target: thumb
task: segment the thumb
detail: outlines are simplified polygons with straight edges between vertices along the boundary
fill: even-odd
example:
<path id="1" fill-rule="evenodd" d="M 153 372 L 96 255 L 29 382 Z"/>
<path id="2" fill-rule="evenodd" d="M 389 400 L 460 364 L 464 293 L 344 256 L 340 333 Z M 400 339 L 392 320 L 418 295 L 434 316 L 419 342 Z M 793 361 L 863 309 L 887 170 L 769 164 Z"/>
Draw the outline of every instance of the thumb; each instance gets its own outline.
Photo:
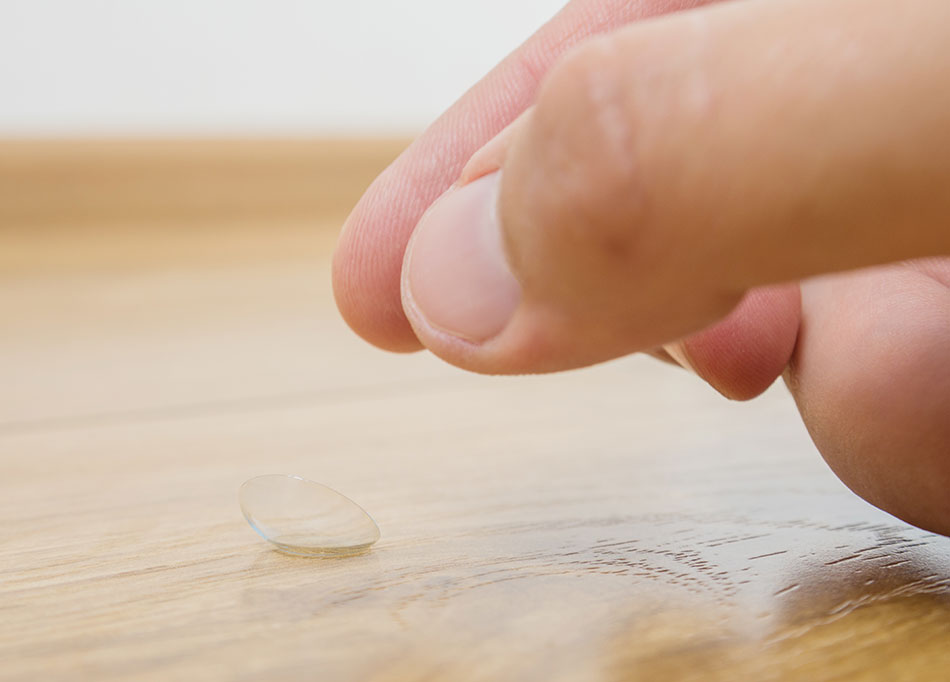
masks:
<path id="1" fill-rule="evenodd" d="M 769 3 L 734 3 L 635 25 L 580 46 L 558 64 L 543 84 L 536 104 L 495 147 L 500 169 L 456 186 L 433 205 L 419 223 L 408 248 L 403 270 L 403 305 L 420 340 L 443 359 L 476 371 L 505 373 L 556 370 L 585 365 L 683 338 L 728 314 L 751 288 L 829 271 L 939 253 L 950 248 L 942 220 L 950 213 L 950 193 L 941 190 L 950 174 L 950 132 L 947 128 L 948 94 L 939 85 L 950 60 L 941 29 L 950 15 L 943 3 L 929 0 L 910 1 L 897 12 L 885 0 L 775 0 Z"/>

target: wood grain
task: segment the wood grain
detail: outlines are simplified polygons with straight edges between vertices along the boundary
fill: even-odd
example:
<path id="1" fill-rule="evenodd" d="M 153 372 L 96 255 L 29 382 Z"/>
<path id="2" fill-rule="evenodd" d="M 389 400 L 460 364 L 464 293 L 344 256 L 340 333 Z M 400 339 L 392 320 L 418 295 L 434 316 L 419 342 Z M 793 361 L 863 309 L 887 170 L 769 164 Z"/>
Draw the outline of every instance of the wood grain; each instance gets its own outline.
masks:
<path id="1" fill-rule="evenodd" d="M 492 378 L 465 375 L 425 355 L 391 356 L 362 344 L 338 320 L 328 288 L 328 267 L 335 217 L 321 226 L 289 218 L 156 232 L 145 217 L 128 231 L 116 222 L 84 227 L 73 249 L 48 244 L 44 230 L 0 230 L 0 254 L 13 242 L 21 255 L 0 276 L 0 680 L 581 680 L 942 680 L 950 669 L 950 540 L 909 527 L 855 498 L 829 473 L 809 441 L 782 386 L 749 404 L 728 403 L 685 373 L 639 357 L 550 377 Z M 318 561 L 276 554 L 249 529 L 238 511 L 236 489 L 250 475 L 297 472 L 351 495 L 377 519 L 384 537 L 368 555 Z"/>

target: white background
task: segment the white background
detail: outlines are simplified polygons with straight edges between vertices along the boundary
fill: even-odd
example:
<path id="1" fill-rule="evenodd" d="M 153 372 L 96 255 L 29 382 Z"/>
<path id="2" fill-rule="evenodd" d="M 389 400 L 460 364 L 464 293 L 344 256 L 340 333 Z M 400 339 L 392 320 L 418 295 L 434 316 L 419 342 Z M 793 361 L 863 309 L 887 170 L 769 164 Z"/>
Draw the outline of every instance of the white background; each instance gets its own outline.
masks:
<path id="1" fill-rule="evenodd" d="M 165 0 L 0 0 L 0 135 L 117 134 L 263 134 L 412 133 L 419 130 L 564 4 L 562 0 Z"/>

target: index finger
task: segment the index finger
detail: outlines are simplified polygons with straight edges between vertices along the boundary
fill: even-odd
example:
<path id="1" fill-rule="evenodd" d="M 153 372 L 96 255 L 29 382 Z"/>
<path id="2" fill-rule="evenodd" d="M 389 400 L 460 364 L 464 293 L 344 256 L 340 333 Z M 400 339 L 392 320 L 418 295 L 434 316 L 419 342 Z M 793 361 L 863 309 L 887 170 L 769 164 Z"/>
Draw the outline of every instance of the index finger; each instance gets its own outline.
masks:
<path id="1" fill-rule="evenodd" d="M 533 103 L 539 82 L 558 56 L 577 43 L 593 35 L 609 31 L 636 20 L 708 4 L 719 0 L 573 0 L 454 104 L 374 181 L 348 218 L 334 256 L 333 269 L 334 292 L 339 309 L 351 328 L 371 343 L 388 350 L 407 352 L 422 348 L 404 315 L 400 297 L 400 276 L 404 252 L 412 230 L 427 207 L 455 181 L 468 158 Z"/>

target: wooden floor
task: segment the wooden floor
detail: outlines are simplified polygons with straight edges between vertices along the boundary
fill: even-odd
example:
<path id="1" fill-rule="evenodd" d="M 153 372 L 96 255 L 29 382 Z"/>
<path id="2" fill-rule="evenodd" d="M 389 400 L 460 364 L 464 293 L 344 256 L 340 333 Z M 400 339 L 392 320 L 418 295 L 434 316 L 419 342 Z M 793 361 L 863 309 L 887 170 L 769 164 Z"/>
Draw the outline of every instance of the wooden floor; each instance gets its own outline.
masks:
<path id="1" fill-rule="evenodd" d="M 345 328 L 332 305 L 327 264 L 339 217 L 321 220 L 280 218 L 183 225 L 159 221 L 0 226 L 0 680 L 437 680 L 598 681 L 649 680 L 946 680 L 950 674 L 950 541 L 907 526 L 855 498 L 831 475 L 810 443 L 782 386 L 749 404 L 731 404 L 681 371 L 638 357 L 559 376 L 499 379 L 465 375 L 425 355 L 391 356 L 366 345 Z M 291 472 L 328 484 L 359 502 L 378 521 L 383 539 L 366 555 L 326 561 L 278 554 L 252 532 L 237 509 L 236 490 L 251 475 Z"/>

